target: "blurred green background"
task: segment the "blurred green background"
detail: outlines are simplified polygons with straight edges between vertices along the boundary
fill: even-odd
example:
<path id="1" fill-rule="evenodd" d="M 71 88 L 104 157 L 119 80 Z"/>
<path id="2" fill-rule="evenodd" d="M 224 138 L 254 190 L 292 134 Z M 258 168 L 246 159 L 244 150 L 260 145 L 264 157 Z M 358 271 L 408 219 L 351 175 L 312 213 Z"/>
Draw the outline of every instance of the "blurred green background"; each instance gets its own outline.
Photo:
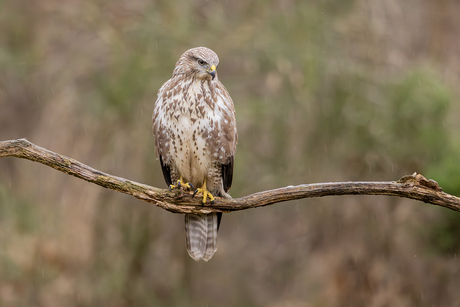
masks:
<path id="1" fill-rule="evenodd" d="M 178 57 L 190 47 L 207 46 L 220 55 L 219 76 L 233 98 L 237 113 L 239 140 L 232 193 L 236 197 L 281 186 L 330 181 L 371 180 L 396 180 L 415 171 L 439 182 L 445 191 L 460 196 L 460 126 L 459 85 L 460 77 L 460 2 L 455 0 L 376 0 L 312 1 L 274 0 L 52 1 L 0 0 L 0 140 L 26 138 L 38 145 L 73 158 L 105 172 L 158 187 L 166 187 L 154 151 L 150 120 L 158 88 L 170 77 Z M 209 263 L 195 262 L 186 254 L 183 216 L 172 214 L 142 201 L 91 184 L 30 161 L 6 158 L 0 160 L 0 306 L 451 306 L 460 306 L 460 214 L 443 208 L 394 197 L 349 196 L 308 199 L 225 215 L 219 233 L 219 250 Z"/>

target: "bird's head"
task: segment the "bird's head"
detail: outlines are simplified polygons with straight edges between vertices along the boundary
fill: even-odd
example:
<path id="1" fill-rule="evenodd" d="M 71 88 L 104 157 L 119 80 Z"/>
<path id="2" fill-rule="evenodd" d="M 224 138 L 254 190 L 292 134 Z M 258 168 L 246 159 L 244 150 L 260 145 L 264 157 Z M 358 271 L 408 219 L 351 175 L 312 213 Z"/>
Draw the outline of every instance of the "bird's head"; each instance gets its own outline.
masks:
<path id="1" fill-rule="evenodd" d="M 217 80 L 217 73 L 216 69 L 219 63 L 219 59 L 216 53 L 210 49 L 205 47 L 198 47 L 190 49 L 183 53 L 179 60 L 177 61 L 175 69 L 173 75 L 178 74 L 184 74 L 193 76 L 199 79 L 206 80 Z"/>

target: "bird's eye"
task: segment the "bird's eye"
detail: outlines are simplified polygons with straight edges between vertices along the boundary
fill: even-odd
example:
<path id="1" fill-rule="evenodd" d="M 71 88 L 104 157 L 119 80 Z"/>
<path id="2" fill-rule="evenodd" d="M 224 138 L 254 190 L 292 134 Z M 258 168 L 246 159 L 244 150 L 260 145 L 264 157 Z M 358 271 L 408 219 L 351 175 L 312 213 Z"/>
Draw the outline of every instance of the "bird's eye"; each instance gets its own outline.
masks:
<path id="1" fill-rule="evenodd" d="M 197 60 L 199 61 L 197 61 L 199 65 L 204 66 L 206 63 L 204 60 L 200 59 Z"/>

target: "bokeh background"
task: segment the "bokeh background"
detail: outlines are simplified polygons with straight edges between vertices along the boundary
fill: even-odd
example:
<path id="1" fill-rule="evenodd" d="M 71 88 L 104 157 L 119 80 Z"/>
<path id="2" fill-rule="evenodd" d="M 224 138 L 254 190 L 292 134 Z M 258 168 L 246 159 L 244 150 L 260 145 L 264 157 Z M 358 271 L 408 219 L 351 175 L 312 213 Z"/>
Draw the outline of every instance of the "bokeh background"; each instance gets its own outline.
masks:
<path id="1" fill-rule="evenodd" d="M 158 88 L 171 76 L 177 58 L 190 47 L 205 46 L 215 50 L 220 57 L 219 76 L 232 95 L 237 113 L 239 140 L 232 193 L 236 197 L 277 187 L 316 182 L 363 180 L 394 180 L 417 171 L 439 182 L 445 191 L 460 196 L 460 103 L 460 17 L 460 2 L 456 0 L 315 0 L 222 0 L 218 1 L 186 0 L 40 1 L 0 0 L 0 140 L 23 138 L 108 173 L 158 187 L 166 187 L 155 154 L 150 120 Z M 307 199 L 224 215 L 219 235 L 219 250 L 209 263 L 195 262 L 186 254 L 183 218 L 131 197 L 87 183 L 36 163 L 12 157 L 0 159 L 0 306 L 450 306 L 460 306 L 460 214 L 446 209 L 395 197 L 348 196 Z"/>

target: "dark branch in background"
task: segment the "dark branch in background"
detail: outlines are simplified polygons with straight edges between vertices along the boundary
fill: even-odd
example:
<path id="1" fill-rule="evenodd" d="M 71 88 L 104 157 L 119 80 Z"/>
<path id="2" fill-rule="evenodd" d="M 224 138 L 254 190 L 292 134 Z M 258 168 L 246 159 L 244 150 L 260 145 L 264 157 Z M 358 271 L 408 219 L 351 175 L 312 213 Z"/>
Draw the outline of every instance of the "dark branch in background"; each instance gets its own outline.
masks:
<path id="1" fill-rule="evenodd" d="M 287 187 L 265 191 L 239 198 L 231 199 L 216 198 L 215 202 L 211 205 L 201 205 L 201 197 L 193 197 L 191 192 L 179 190 L 170 191 L 166 189 L 160 189 L 101 172 L 75 160 L 53 152 L 35 145 L 25 139 L 0 141 L 0 157 L 18 157 L 41 163 L 60 171 L 113 190 L 132 195 L 137 198 L 154 204 L 166 210 L 176 213 L 194 213 L 227 212 L 259 207 L 296 199 L 337 195 L 385 195 L 396 196 L 423 201 L 423 202 L 441 206 L 460 212 L 460 198 L 443 192 L 436 182 L 416 173 L 391 182 L 344 182 L 307 184 Z"/>

